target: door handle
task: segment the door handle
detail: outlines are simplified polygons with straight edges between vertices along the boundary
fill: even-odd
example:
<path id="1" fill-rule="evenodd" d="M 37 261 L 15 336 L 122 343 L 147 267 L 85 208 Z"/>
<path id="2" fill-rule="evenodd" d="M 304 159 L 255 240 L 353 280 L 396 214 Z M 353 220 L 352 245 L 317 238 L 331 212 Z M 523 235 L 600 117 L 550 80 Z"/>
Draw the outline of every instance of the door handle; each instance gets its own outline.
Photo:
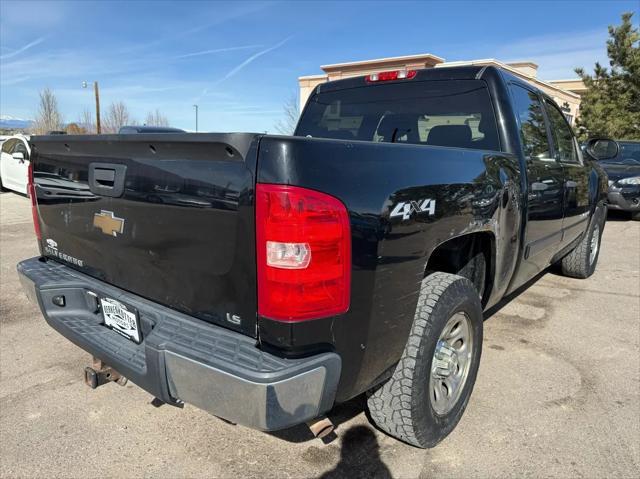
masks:
<path id="1" fill-rule="evenodd" d="M 567 182 L 565 183 L 568 188 L 576 188 L 578 186 L 577 182 L 570 180 L 569 181 L 565 181 Z"/>
<path id="2" fill-rule="evenodd" d="M 118 164 L 96 163 L 89 164 L 89 185 L 90 191 L 97 195 L 115 197 L 119 197 L 123 194 L 126 172 L 126 165 Z"/>
<path id="3" fill-rule="evenodd" d="M 548 189 L 549 189 L 549 185 L 545 183 L 539 182 L 533 182 L 531 185 L 531 190 L 534 191 L 544 191 Z"/>

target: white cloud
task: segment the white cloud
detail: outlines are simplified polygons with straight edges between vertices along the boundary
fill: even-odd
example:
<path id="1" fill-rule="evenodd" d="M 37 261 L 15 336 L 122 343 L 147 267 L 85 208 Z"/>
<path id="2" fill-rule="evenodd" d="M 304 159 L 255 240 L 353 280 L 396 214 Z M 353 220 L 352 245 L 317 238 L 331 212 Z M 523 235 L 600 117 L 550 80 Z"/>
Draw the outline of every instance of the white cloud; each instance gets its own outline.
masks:
<path id="1" fill-rule="evenodd" d="M 256 45 L 251 45 L 230 47 L 213 49 L 201 51 L 194 52 L 180 55 L 173 58 L 180 59 L 187 58 L 205 55 L 219 53 L 241 50 L 257 48 L 263 46 L 258 44 Z"/>
<path id="2" fill-rule="evenodd" d="M 236 2 L 233 8 L 225 8 L 224 10 L 214 9 L 215 14 L 212 20 L 189 29 L 180 30 L 173 34 L 145 43 L 140 43 L 124 50 L 120 53 L 125 53 L 143 50 L 160 45 L 167 42 L 181 39 L 206 30 L 214 26 L 254 14 L 272 5 L 271 2 L 262 3 Z"/>
<path id="3" fill-rule="evenodd" d="M 291 35 L 280 42 L 270 47 L 260 51 L 252 55 L 230 70 L 219 79 L 212 84 L 213 87 L 227 80 L 235 75 L 251 63 L 262 56 L 281 47 L 293 37 Z M 193 100 L 193 103 L 198 103 L 210 94 L 210 87 L 208 87 L 203 89 L 200 95 Z"/>
<path id="4" fill-rule="evenodd" d="M 234 76 L 244 68 L 257 59 L 262 56 L 270 52 L 279 48 L 289 41 L 292 37 L 290 36 L 273 46 L 256 53 L 252 55 L 241 63 L 229 71 L 219 80 L 215 84 L 220 83 Z"/>
<path id="5" fill-rule="evenodd" d="M 37 45 L 41 43 L 45 40 L 45 37 L 41 37 L 5 55 L 0 56 L 0 60 L 4 60 L 9 59 L 16 56 Z"/>
<path id="6" fill-rule="evenodd" d="M 504 62 L 527 60 L 533 61 L 539 65 L 538 77 L 550 80 L 554 79 L 575 78 L 574 68 L 579 67 L 591 69 L 596 61 L 606 64 L 607 60 L 606 47 L 606 41 L 608 37 L 608 33 L 606 29 L 566 32 L 525 38 L 512 42 L 495 50 L 494 57 Z"/>

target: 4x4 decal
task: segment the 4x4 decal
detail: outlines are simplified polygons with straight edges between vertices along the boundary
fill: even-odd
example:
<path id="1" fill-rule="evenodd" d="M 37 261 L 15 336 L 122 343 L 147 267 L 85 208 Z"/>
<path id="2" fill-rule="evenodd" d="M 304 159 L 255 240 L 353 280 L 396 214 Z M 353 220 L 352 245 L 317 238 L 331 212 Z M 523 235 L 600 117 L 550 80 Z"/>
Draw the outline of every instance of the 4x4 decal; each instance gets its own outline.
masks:
<path id="1" fill-rule="evenodd" d="M 435 214 L 436 200 L 428 198 L 422 200 L 406 202 L 401 202 L 396 205 L 390 213 L 391 218 L 401 216 L 404 221 L 410 218 L 412 214 L 419 213 L 428 212 L 429 217 L 430 216 Z"/>

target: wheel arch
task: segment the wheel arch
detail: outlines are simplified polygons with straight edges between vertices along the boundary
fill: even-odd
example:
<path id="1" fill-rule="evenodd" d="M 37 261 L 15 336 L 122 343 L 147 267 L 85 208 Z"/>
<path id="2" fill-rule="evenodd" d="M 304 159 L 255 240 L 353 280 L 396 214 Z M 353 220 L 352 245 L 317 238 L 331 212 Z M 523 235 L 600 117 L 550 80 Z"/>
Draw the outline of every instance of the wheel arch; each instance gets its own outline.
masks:
<path id="1" fill-rule="evenodd" d="M 428 257 L 424 272 L 425 276 L 435 272 L 442 272 L 461 275 L 470 280 L 478 290 L 483 306 L 485 306 L 492 293 L 494 283 L 496 259 L 496 237 L 492 231 L 478 231 L 459 235 L 442 242 L 433 249 Z"/>

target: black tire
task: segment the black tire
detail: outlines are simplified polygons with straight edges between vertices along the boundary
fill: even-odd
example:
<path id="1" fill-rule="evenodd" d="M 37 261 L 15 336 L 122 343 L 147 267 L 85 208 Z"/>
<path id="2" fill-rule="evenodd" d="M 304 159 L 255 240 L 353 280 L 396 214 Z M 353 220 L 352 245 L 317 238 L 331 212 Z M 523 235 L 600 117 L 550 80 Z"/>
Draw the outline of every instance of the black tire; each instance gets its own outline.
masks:
<path id="1" fill-rule="evenodd" d="M 2 181 L 2 177 L 0 175 L 0 192 L 4 192 L 8 191 L 3 185 Z"/>
<path id="2" fill-rule="evenodd" d="M 456 426 L 463 414 L 473 389 L 481 357 L 483 329 L 483 314 L 478 292 L 467 278 L 447 273 L 437 272 L 428 276 L 423 280 L 411 332 L 403 354 L 390 379 L 369 392 L 367 402 L 370 419 L 383 431 L 396 438 L 412 445 L 423 448 L 433 447 L 445 438 Z M 430 383 L 433 357 L 441 334 L 451 318 L 459 312 L 467 316 L 470 324 L 471 348 L 468 373 L 452 409 L 445 414 L 438 414 L 432 404 Z"/>
<path id="3" fill-rule="evenodd" d="M 640 212 L 632 212 L 631 215 L 631 219 L 635 221 L 640 221 Z"/>
<path id="4" fill-rule="evenodd" d="M 603 207 L 598 207 L 594 213 L 587 230 L 581 242 L 568 254 L 560 260 L 560 267 L 561 273 L 565 276 L 582 279 L 586 279 L 594 273 L 599 256 L 602 234 L 604 227 L 606 213 Z M 594 245 L 592 241 L 594 238 L 594 234 L 598 235 L 595 245 L 596 250 L 593 259 L 591 255 Z"/>

